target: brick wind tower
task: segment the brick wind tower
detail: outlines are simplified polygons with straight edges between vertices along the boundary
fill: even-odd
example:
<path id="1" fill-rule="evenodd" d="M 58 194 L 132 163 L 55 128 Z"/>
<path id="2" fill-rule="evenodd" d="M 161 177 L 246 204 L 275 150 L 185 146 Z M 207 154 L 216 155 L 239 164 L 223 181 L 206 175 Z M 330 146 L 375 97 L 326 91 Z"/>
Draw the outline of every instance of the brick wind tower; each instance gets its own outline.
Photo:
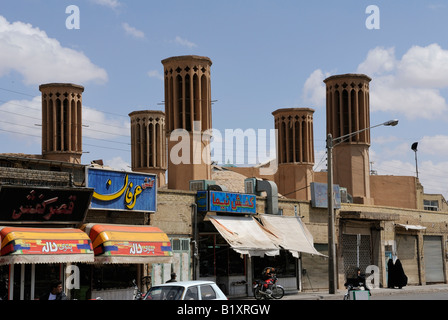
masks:
<path id="1" fill-rule="evenodd" d="M 348 193 L 352 195 L 355 203 L 368 204 L 374 204 L 370 194 L 370 177 L 369 158 L 370 136 L 370 118 L 369 85 L 371 78 L 363 74 L 344 74 L 332 76 L 324 80 L 326 87 L 327 134 L 331 133 L 333 139 L 367 129 L 359 133 L 352 135 L 340 143 L 340 140 L 335 141 L 333 152 L 334 163 L 333 167 L 334 183 L 346 188 Z"/>
<path id="2" fill-rule="evenodd" d="M 66 83 L 50 83 L 40 85 L 39 88 L 42 94 L 42 155 L 44 159 L 60 161 L 79 164 L 81 163 L 82 149 L 82 94 L 85 88 L 79 85 Z"/>
<path id="3" fill-rule="evenodd" d="M 173 57 L 162 60 L 164 73 L 166 129 L 168 150 L 168 189 L 189 190 L 189 180 L 209 180 L 211 176 L 211 160 L 209 138 L 212 127 L 211 106 L 211 91 L 210 70 L 212 62 L 208 57 L 190 55 Z M 182 131 L 186 136 L 178 136 Z"/>
<path id="4" fill-rule="evenodd" d="M 166 142 L 165 115 L 163 111 L 144 110 L 131 112 L 129 115 L 131 123 L 131 167 L 134 172 L 152 173 L 157 175 L 158 187 L 163 187 L 166 183 L 166 173 L 167 165 Z"/>
<path id="5" fill-rule="evenodd" d="M 313 168 L 314 164 L 314 149 L 313 116 L 314 110 L 309 108 L 286 108 L 277 110 L 272 113 L 275 120 L 275 128 L 277 131 L 277 153 L 278 169 L 275 178 L 279 193 L 289 198 L 300 200 L 311 200 L 311 194 L 309 186 L 314 178 Z"/>

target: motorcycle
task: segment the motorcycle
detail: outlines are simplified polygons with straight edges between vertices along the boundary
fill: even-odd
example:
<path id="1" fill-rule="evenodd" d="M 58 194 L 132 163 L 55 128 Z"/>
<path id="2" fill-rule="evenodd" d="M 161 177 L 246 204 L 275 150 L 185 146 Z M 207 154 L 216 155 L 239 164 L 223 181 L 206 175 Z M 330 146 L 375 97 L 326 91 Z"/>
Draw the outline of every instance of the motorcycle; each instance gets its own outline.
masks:
<path id="1" fill-rule="evenodd" d="M 134 289 L 133 296 L 133 300 L 145 300 L 148 292 L 144 293 L 142 292 L 137 284 L 136 280 L 134 279 L 132 282 Z M 150 276 L 146 276 L 142 278 L 142 282 L 144 286 L 148 287 L 148 283 L 149 285 L 151 282 L 151 278 Z"/>
<path id="2" fill-rule="evenodd" d="M 132 282 L 134 287 L 133 300 L 143 300 L 144 296 L 144 295 L 139 288 L 135 280 L 135 278 Z"/>
<path id="3" fill-rule="evenodd" d="M 276 283 L 277 282 L 277 278 L 274 274 L 271 278 L 265 281 L 257 279 L 253 283 L 253 291 L 255 299 L 259 300 L 264 299 L 281 299 L 284 295 L 284 288 Z"/>
<path id="4" fill-rule="evenodd" d="M 347 289 L 347 291 L 344 296 L 343 299 L 344 300 L 349 300 L 353 299 L 351 292 L 353 291 L 362 292 L 366 292 L 367 294 L 367 300 L 369 296 L 370 298 L 370 291 L 365 288 L 363 283 L 360 282 L 356 287 L 353 283 L 346 283 L 345 285 Z M 362 298 L 364 298 L 363 296 Z"/>

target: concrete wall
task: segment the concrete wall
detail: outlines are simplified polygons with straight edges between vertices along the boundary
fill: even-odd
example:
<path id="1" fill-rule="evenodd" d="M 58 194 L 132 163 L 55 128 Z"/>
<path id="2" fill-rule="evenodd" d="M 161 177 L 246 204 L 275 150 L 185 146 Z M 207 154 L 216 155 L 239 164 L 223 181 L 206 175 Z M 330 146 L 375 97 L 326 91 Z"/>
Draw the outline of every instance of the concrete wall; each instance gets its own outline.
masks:
<path id="1" fill-rule="evenodd" d="M 417 186 L 417 180 L 415 177 L 405 176 L 388 176 L 372 175 L 370 177 L 371 191 L 371 195 L 375 200 L 375 205 L 382 206 L 388 206 L 413 209 L 418 209 L 419 198 Z"/>
<path id="2" fill-rule="evenodd" d="M 196 202 L 196 192 L 162 189 L 158 190 L 157 199 L 157 212 L 151 215 L 151 220 L 150 224 L 160 228 L 169 235 L 185 235 L 191 237 L 193 230 L 192 224 L 193 214 L 193 210 L 191 206 Z"/>

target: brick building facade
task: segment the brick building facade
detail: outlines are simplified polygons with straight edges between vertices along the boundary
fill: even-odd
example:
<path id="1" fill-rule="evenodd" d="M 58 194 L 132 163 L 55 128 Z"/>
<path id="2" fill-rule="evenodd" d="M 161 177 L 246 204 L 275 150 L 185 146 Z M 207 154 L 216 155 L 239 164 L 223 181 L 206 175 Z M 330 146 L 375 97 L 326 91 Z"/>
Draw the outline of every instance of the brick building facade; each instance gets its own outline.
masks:
<path id="1" fill-rule="evenodd" d="M 216 281 L 229 296 L 251 295 L 250 284 L 263 266 L 277 263 L 280 267 L 280 281 L 288 291 L 328 289 L 328 259 L 319 255 L 304 253 L 295 258 L 286 250 L 281 249 L 277 257 L 252 257 L 236 254 L 234 248 L 211 223 L 209 218 L 217 212 L 198 212 L 197 190 L 189 190 L 189 181 L 210 182 L 214 188 L 238 194 L 249 193 L 244 184 L 247 178 L 265 179 L 279 186 L 279 192 L 256 192 L 256 212 L 251 216 L 258 218 L 265 214 L 281 215 L 285 217 L 296 217 L 308 228 L 315 249 L 323 255 L 328 254 L 328 209 L 313 205 L 311 183 L 326 183 L 326 173 L 313 172 L 314 157 L 313 134 L 313 110 L 308 108 L 279 109 L 273 113 L 275 126 L 279 131 L 279 172 L 271 175 L 261 175 L 259 166 L 247 168 L 226 166 L 220 167 L 207 163 L 184 164 L 182 170 L 172 169 L 168 183 L 158 181 L 155 211 L 112 210 L 87 208 L 83 220 L 77 224 L 65 224 L 64 227 L 80 228 L 81 224 L 96 224 L 158 227 L 169 239 L 173 254 L 170 262 L 163 261 L 151 263 L 123 263 L 119 265 L 94 265 L 93 272 L 83 265 L 82 272 L 91 273 L 86 291 L 99 293 L 92 281 L 100 277 L 105 284 L 108 273 L 117 277 L 126 274 L 139 279 L 151 277 L 151 284 L 165 282 L 174 270 L 180 280 L 210 278 Z M 336 211 L 337 287 L 341 287 L 356 267 L 365 272 L 375 265 L 375 285 L 387 286 L 387 265 L 389 260 L 401 259 L 410 285 L 422 285 L 447 281 L 446 259 L 447 255 L 448 215 L 444 198 L 440 195 L 426 195 L 417 178 L 371 175 L 368 169 L 369 131 L 341 145 L 337 151 L 337 183 L 348 191 L 348 196 Z M 152 174 L 163 180 L 169 170 L 175 165 L 167 156 L 176 144 L 164 142 L 175 129 L 183 128 L 191 138 L 198 133 L 202 134 L 211 128 L 211 60 L 205 57 L 186 56 L 167 59 L 163 61 L 166 78 L 165 85 L 167 100 L 165 112 L 146 110 L 131 113 L 131 138 L 139 148 L 132 153 L 134 172 Z M 76 189 L 89 187 L 86 181 L 88 168 L 98 168 L 97 164 L 81 165 L 81 124 L 78 116 L 82 111 L 81 98 L 82 86 L 58 84 L 42 86 L 44 117 L 42 155 L 4 154 L 0 156 L 0 186 L 14 186 Z M 329 129 L 333 134 L 354 133 L 369 126 L 368 76 L 349 74 L 327 79 Z M 70 96 L 73 90 L 74 101 L 50 100 L 49 96 Z M 210 147 L 206 142 L 191 149 L 202 153 Z M 356 154 L 357 161 L 345 161 L 347 155 Z M 77 130 L 73 132 L 66 131 L 75 120 Z M 129 279 L 123 279 L 120 285 L 124 287 Z M 66 89 L 71 92 L 52 92 Z M 58 132 L 61 137 L 52 140 Z M 342 117 L 350 114 L 349 121 Z M 62 147 L 49 150 L 49 146 Z"/>

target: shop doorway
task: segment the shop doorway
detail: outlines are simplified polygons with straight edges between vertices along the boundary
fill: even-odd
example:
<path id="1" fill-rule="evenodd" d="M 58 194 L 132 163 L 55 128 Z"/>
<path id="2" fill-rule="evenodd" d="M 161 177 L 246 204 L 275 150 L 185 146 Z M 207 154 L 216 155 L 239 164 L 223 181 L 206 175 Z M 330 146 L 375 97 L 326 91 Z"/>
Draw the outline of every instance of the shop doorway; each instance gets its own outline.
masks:
<path id="1" fill-rule="evenodd" d="M 263 269 L 267 267 L 271 267 L 275 268 L 275 272 L 278 278 L 278 284 L 282 285 L 287 292 L 296 292 L 299 288 L 299 280 L 298 278 L 300 274 L 298 267 L 298 259 L 294 257 L 289 251 L 281 249 L 280 254 L 275 256 L 253 257 L 252 259 L 253 271 L 253 275 L 254 279 L 260 279 L 262 274 Z"/>
<path id="2" fill-rule="evenodd" d="M 199 256 L 200 260 L 199 267 L 199 276 L 201 280 L 210 280 L 216 282 L 226 295 L 235 296 L 247 294 L 247 275 L 246 257 L 233 250 L 222 236 L 216 232 L 212 234 L 200 234 L 199 243 Z"/>
<path id="3" fill-rule="evenodd" d="M 75 289 L 70 288 L 66 288 L 66 275 L 64 274 L 67 264 L 22 264 L 6 265 L 0 266 L 0 300 L 37 300 L 50 290 L 51 282 L 56 279 L 62 281 L 63 289 L 66 292 L 69 299 L 74 299 L 81 300 L 90 299 L 91 265 L 79 264 L 79 278 Z"/>
<path id="4" fill-rule="evenodd" d="M 5 265 L 0 267 L 0 294 L 2 300 L 33 300 L 37 299 L 48 291 L 50 286 L 51 280 L 56 279 L 63 280 L 63 271 L 62 264 L 16 264 L 14 265 Z"/>
<path id="5" fill-rule="evenodd" d="M 370 235 L 358 234 L 343 234 L 342 237 L 343 253 L 342 251 L 344 266 L 344 273 L 346 278 L 352 278 L 356 277 L 356 271 L 358 268 L 362 270 L 360 271 L 365 273 L 366 267 L 372 264 L 372 260 L 371 239 Z"/>
<path id="6" fill-rule="evenodd" d="M 397 257 L 401 262 L 405 273 L 408 278 L 408 285 L 419 285 L 420 283 L 418 248 L 417 236 L 413 235 L 396 234 L 397 252 Z"/>

